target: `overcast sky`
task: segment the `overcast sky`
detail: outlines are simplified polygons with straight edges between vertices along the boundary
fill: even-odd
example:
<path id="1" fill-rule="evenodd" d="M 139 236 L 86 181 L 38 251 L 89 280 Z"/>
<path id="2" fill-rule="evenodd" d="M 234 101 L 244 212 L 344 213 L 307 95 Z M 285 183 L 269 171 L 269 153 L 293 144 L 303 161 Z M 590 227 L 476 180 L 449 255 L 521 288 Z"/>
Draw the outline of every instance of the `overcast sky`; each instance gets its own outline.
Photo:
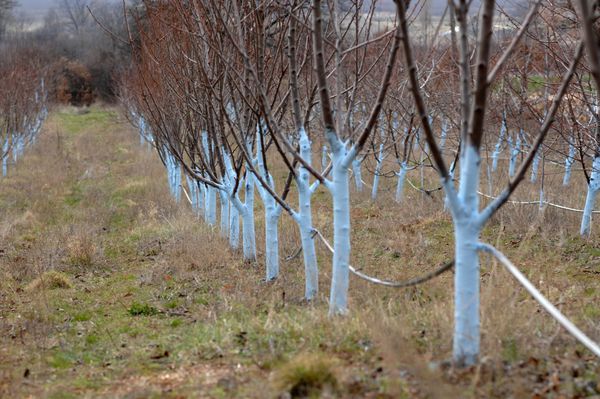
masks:
<path id="1" fill-rule="evenodd" d="M 55 0 L 18 0 L 21 9 L 25 11 L 35 11 L 46 10 L 55 4 Z"/>

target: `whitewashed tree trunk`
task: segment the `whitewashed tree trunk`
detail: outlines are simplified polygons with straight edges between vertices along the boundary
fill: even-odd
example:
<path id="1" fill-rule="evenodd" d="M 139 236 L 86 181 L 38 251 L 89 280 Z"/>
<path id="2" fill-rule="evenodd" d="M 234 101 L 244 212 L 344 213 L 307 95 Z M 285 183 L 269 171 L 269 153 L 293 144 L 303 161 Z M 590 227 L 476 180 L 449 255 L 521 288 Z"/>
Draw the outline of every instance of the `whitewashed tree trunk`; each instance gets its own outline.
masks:
<path id="1" fill-rule="evenodd" d="M 329 162 L 328 161 L 328 151 L 327 146 L 323 146 L 322 148 L 321 165 L 322 170 L 324 170 L 327 166 Z"/>
<path id="2" fill-rule="evenodd" d="M 278 228 L 278 224 L 282 210 L 273 197 L 266 193 L 263 199 L 265 210 L 265 253 L 266 275 L 266 281 L 270 281 L 276 279 L 279 275 L 279 251 Z"/>
<path id="3" fill-rule="evenodd" d="M 237 250 L 239 247 L 239 233 L 240 229 L 239 218 L 239 212 L 237 208 L 232 204 L 229 215 L 230 217 L 229 238 L 229 242 L 230 246 L 233 250 Z"/>
<path id="4" fill-rule="evenodd" d="M 227 192 L 223 190 L 219 190 L 220 206 L 220 233 L 222 237 L 228 237 L 229 233 L 229 225 L 230 221 L 229 214 L 230 209 L 229 196 Z"/>
<path id="5" fill-rule="evenodd" d="M 245 180 L 245 196 L 244 205 L 245 209 L 244 212 L 240 212 L 242 217 L 243 231 L 243 259 L 249 261 L 256 261 L 256 243 L 255 234 L 254 211 L 254 177 L 252 173 L 248 171 Z"/>
<path id="6" fill-rule="evenodd" d="M 474 364 L 477 360 L 480 344 L 479 286 L 480 282 L 479 263 L 479 257 L 477 247 L 481 229 L 478 210 L 479 203 L 478 198 L 481 159 L 475 148 L 468 146 L 464 151 L 461 157 L 460 170 L 460 186 L 458 195 L 459 209 L 452 209 L 455 229 L 455 318 L 453 352 L 454 361 L 458 364 Z"/>
<path id="7" fill-rule="evenodd" d="M 518 156 L 520 152 L 521 143 L 521 139 L 522 138 L 518 137 L 515 140 L 514 145 L 512 145 L 512 140 L 509 140 L 509 144 L 511 145 L 511 152 L 509 164 L 509 177 L 513 177 L 516 171 L 517 162 Z"/>
<path id="8" fill-rule="evenodd" d="M 332 181 L 327 184 L 333 198 L 334 228 L 334 249 L 332 279 L 330 297 L 330 314 L 346 314 L 348 309 L 347 298 L 349 283 L 349 261 L 351 244 L 350 243 L 350 207 L 348 161 L 345 144 L 338 141 L 338 146 L 333 152 L 333 158 Z"/>
<path id="9" fill-rule="evenodd" d="M 597 153 L 594 158 L 592 166 L 592 171 L 590 175 L 590 181 L 589 181 L 586 199 L 583 215 L 581 223 L 580 234 L 583 236 L 589 236 L 591 233 L 591 228 L 592 216 L 597 195 L 600 190 L 600 154 Z"/>
<path id="10" fill-rule="evenodd" d="M 205 192 L 205 223 L 210 226 L 215 226 L 217 221 L 216 202 L 216 189 L 213 187 L 207 185 Z"/>
<path id="11" fill-rule="evenodd" d="M 498 140 L 495 146 L 494 151 L 492 155 L 492 171 L 496 172 L 498 165 L 498 158 L 501 153 L 502 149 L 502 142 L 507 132 L 506 119 L 505 113 L 503 113 L 501 128 Z M 509 143 L 511 142 L 509 136 Z"/>
<path id="12" fill-rule="evenodd" d="M 537 151 L 533 161 L 531 174 L 530 181 L 534 184 L 537 180 L 538 173 L 539 169 L 539 166 L 541 158 L 540 150 Z"/>
<path id="13" fill-rule="evenodd" d="M 206 185 L 204 183 L 196 182 L 195 181 L 196 189 L 196 203 L 197 209 L 196 207 L 197 215 L 199 216 L 205 212 L 204 200 L 205 196 L 204 193 L 206 189 Z"/>
<path id="14" fill-rule="evenodd" d="M 299 227 L 301 239 L 305 272 L 305 299 L 312 300 L 318 295 L 318 266 L 313 234 L 311 200 L 312 192 L 309 181 L 310 175 L 308 170 L 300 165 L 297 182 L 299 199 L 299 213 L 295 219 Z M 310 142 L 305 130 L 301 128 L 299 136 L 300 155 L 310 166 L 312 158 L 311 147 Z"/>
<path id="15" fill-rule="evenodd" d="M 275 279 L 279 276 L 279 251 L 278 228 L 278 224 L 282 209 L 275 199 L 264 186 L 257 183 L 260 197 L 263 203 L 264 210 L 265 234 L 265 253 L 266 281 L 271 281 Z M 258 167 L 258 173 L 274 192 L 275 186 L 273 178 L 267 171 L 265 167 L 264 160 L 263 148 L 259 140 L 257 147 L 256 163 Z M 257 126 L 257 134 L 262 134 L 260 129 Z"/>
<path id="16" fill-rule="evenodd" d="M 397 174 L 398 179 L 397 184 L 395 198 L 396 202 L 398 203 L 402 202 L 403 196 L 403 189 L 406 178 L 407 171 L 407 167 L 406 162 L 402 162 L 401 167 L 400 165 L 400 170 Z"/>
<path id="17" fill-rule="evenodd" d="M 6 177 L 8 173 L 8 159 L 9 145 L 10 145 L 8 137 L 4 141 L 2 149 L 2 173 L 4 177 Z"/>
<path id="18" fill-rule="evenodd" d="M 453 180 L 454 179 L 455 167 L 455 161 L 453 160 L 450 166 L 449 170 L 449 174 L 450 180 Z M 450 205 L 449 200 L 447 194 L 445 194 L 444 199 L 444 209 L 446 210 L 450 208 Z"/>
<path id="19" fill-rule="evenodd" d="M 15 134 L 13 134 L 12 139 L 13 145 L 12 147 L 13 163 L 17 164 L 16 163 L 18 158 L 19 144 L 17 137 Z"/>
<path id="20" fill-rule="evenodd" d="M 191 177 L 186 174 L 185 177 L 186 182 L 189 190 L 189 194 L 191 202 L 191 207 L 194 212 L 197 212 L 198 205 L 197 200 L 198 196 L 197 195 L 198 186 L 197 182 L 192 179 Z"/>
<path id="21" fill-rule="evenodd" d="M 441 129 L 441 133 L 439 147 L 441 151 L 443 151 L 447 139 L 448 127 L 448 123 L 446 119 L 445 118 L 442 122 Z"/>
<path id="22" fill-rule="evenodd" d="M 175 199 L 178 204 L 181 200 L 182 190 L 181 184 L 182 180 L 182 166 L 177 163 L 176 164 L 176 165 L 174 173 L 174 181 Z"/>
<path id="23" fill-rule="evenodd" d="M 565 172 L 563 180 L 563 186 L 568 186 L 570 181 L 572 166 L 575 160 L 575 153 L 576 149 L 571 140 L 569 140 L 569 151 L 568 155 L 565 160 Z"/>
<path id="24" fill-rule="evenodd" d="M 372 201 L 375 201 L 377 196 L 380 177 L 382 167 L 383 159 L 383 153 L 384 145 L 380 144 L 379 150 L 378 157 L 376 161 L 376 166 L 374 175 L 373 182 L 371 197 Z"/>
<path id="25" fill-rule="evenodd" d="M 363 190 L 362 173 L 362 159 L 358 157 L 356 157 L 352 162 L 352 169 L 354 177 L 355 185 L 358 192 L 362 192 Z"/>

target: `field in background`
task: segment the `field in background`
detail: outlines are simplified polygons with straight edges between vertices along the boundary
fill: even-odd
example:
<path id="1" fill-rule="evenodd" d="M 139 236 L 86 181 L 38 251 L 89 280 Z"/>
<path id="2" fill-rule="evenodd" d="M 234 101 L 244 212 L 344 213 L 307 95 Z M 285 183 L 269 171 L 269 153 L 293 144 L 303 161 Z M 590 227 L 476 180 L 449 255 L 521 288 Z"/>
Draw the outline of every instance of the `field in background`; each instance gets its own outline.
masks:
<path id="1" fill-rule="evenodd" d="M 169 197 L 165 172 L 155 153 L 140 146 L 138 138 L 118 109 L 95 107 L 84 113 L 70 108 L 53 111 L 38 142 L 0 184 L 0 397 L 125 397 L 129 398 L 164 397 L 276 397 L 284 391 L 293 397 L 312 394 L 333 397 L 549 397 L 583 397 L 600 394 L 600 364 L 549 318 L 500 266 L 485 256 L 482 267 L 482 363 L 476 368 L 458 372 L 447 367 L 452 337 L 452 272 L 425 284 L 405 291 L 376 287 L 352 278 L 350 294 L 350 316 L 331 320 L 326 317 L 330 269 L 330 254 L 320 245 L 321 291 L 318 303 L 304 304 L 301 257 L 282 263 L 281 279 L 265 284 L 262 257 L 263 220 L 259 200 L 257 212 L 258 264 L 243 264 L 240 254 L 230 253 L 227 243 L 195 217 L 185 204 L 176 205 Z M 554 303 L 596 341 L 600 339 L 600 228 L 595 224 L 593 238 L 584 241 L 578 237 L 579 215 L 548 208 L 540 213 L 536 206 L 507 206 L 484 231 L 484 238 L 507 254 Z M 353 194 L 353 237 L 352 264 L 380 278 L 401 279 L 422 275 L 451 258 L 453 251 L 452 223 L 443 209 L 441 192 L 430 198 L 407 186 L 403 204 L 393 203 L 395 179 L 383 179 L 380 197 L 372 203 L 368 191 Z M 581 178 L 564 190 L 557 175 L 549 173 L 546 182 L 551 201 L 580 208 L 585 194 Z M 330 196 L 321 188 L 314 198 L 314 224 L 330 239 L 331 235 Z M 280 228 L 282 257 L 294 252 L 300 243 L 294 224 L 284 216 Z M 525 183 L 514 197 L 537 200 L 539 186 Z M 418 171 L 408 176 L 418 186 Z M 426 178 L 426 186 L 435 186 L 435 179 Z"/>

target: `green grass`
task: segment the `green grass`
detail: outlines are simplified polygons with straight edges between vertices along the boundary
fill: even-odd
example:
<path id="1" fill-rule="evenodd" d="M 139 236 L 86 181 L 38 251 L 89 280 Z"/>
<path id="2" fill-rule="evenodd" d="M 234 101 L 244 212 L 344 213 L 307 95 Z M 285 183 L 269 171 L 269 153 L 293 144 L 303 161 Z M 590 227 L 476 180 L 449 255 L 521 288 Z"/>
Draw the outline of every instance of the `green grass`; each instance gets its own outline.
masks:
<path id="1" fill-rule="evenodd" d="M 139 304 L 141 303 L 134 302 L 130 307 L 127 312 L 132 316 L 153 316 L 159 313 L 157 308 L 147 304 Z"/>
<path id="2" fill-rule="evenodd" d="M 92 127 L 105 126 L 115 119 L 116 114 L 114 111 L 101 109 L 93 106 L 88 109 L 80 109 L 75 112 L 72 108 L 67 111 L 59 112 L 57 116 L 60 122 L 62 128 L 68 135 L 77 135 Z"/>

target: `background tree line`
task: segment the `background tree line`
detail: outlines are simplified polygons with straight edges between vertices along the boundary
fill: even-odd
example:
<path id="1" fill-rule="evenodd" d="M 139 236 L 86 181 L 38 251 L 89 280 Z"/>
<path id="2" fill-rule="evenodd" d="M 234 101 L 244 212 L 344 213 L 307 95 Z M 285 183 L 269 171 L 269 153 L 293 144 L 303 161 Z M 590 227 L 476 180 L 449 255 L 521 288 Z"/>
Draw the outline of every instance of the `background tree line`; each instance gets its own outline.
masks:
<path id="1" fill-rule="evenodd" d="M 124 65 L 130 62 L 130 45 L 124 40 L 128 35 L 124 15 L 135 15 L 134 10 L 140 6 L 138 1 L 128 2 L 125 10 L 121 2 L 93 0 L 55 0 L 53 7 L 48 10 L 43 18 L 33 19 L 27 16 L 19 14 L 16 8 L 18 2 L 14 0 L 0 0 L 0 41 L 3 46 L 16 46 L 33 49 L 47 73 L 48 81 L 49 101 L 75 105 L 89 105 L 96 100 L 114 102 L 116 98 L 118 76 Z M 136 24 L 129 20 L 131 29 L 135 29 Z"/>

